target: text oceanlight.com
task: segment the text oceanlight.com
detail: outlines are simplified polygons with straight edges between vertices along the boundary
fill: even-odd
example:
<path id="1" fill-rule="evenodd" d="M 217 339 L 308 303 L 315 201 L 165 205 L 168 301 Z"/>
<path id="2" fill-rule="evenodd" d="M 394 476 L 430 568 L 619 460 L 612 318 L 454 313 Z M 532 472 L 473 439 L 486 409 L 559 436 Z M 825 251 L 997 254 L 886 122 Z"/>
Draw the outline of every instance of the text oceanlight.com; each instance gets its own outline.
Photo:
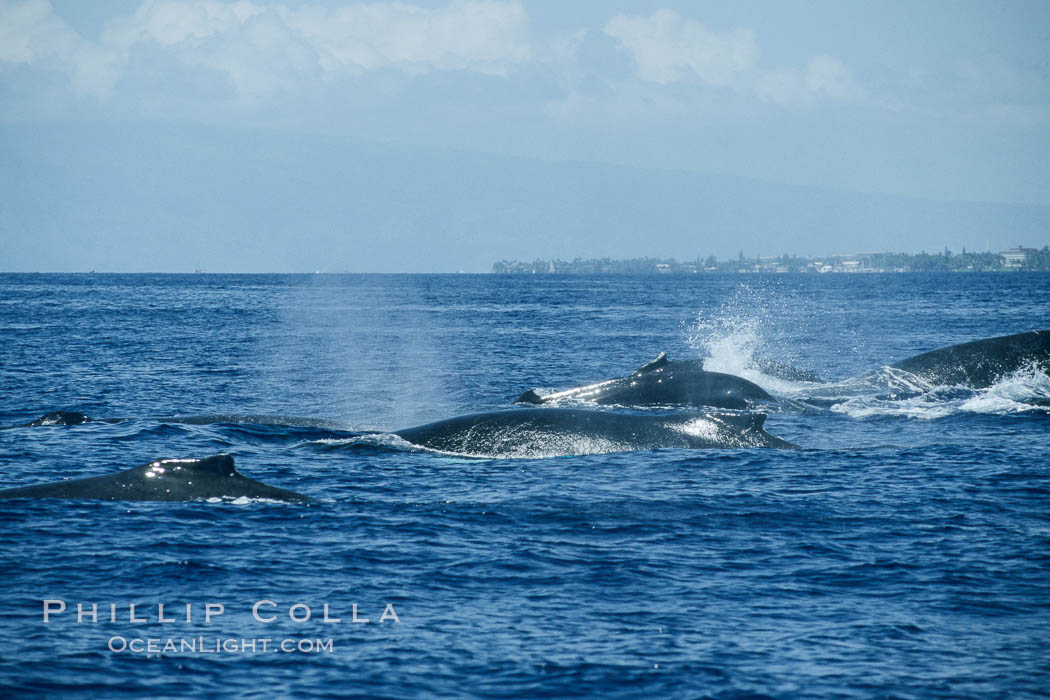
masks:
<path id="1" fill-rule="evenodd" d="M 333 639 L 289 638 L 278 639 L 268 638 L 215 638 L 202 636 L 177 638 L 154 638 L 126 637 L 117 635 L 109 638 L 107 645 L 108 650 L 115 653 L 146 654 L 248 654 L 272 652 L 277 653 L 332 653 L 335 649 Z"/>

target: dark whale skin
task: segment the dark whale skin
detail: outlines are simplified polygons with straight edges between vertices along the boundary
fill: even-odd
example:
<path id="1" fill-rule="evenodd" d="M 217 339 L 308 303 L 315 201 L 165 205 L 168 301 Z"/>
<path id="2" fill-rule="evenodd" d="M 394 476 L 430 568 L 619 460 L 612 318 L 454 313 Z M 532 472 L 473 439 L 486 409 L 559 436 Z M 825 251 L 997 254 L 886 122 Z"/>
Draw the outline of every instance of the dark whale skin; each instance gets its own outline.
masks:
<path id="1" fill-rule="evenodd" d="M 735 375 L 703 370 L 699 360 L 669 361 L 665 353 L 661 353 L 658 357 L 627 376 L 570 389 L 541 397 L 533 390 L 527 390 L 514 403 L 544 404 L 554 402 L 577 401 L 628 406 L 667 405 L 674 404 L 732 409 L 746 409 L 763 402 L 775 402 L 774 398 L 758 385 Z"/>
<path id="2" fill-rule="evenodd" d="M 201 459 L 171 459 L 159 460 L 114 474 L 1 490 L 0 499 L 25 498 L 50 498 L 137 501 L 185 501 L 212 498 L 233 497 L 263 498 L 282 501 L 305 502 L 312 500 L 301 494 L 271 486 L 244 476 L 236 470 L 233 459 L 228 453 Z"/>
<path id="3" fill-rule="evenodd" d="M 760 447 L 793 448 L 797 447 L 765 431 L 763 427 L 766 418 L 765 414 L 633 414 L 605 411 L 563 408 L 522 408 L 466 415 L 396 431 L 396 435 L 415 445 L 447 453 L 486 457 L 545 457 L 666 448 L 698 449 L 709 448 L 745 448 Z"/>
<path id="4" fill-rule="evenodd" d="M 893 364 L 889 367 L 906 371 L 919 377 L 930 384 L 943 385 L 963 385 L 978 389 L 992 386 L 1006 375 L 1033 365 L 1043 373 L 1050 373 L 1050 330 L 1036 330 L 1027 332 L 973 341 L 935 350 L 917 355 Z"/>

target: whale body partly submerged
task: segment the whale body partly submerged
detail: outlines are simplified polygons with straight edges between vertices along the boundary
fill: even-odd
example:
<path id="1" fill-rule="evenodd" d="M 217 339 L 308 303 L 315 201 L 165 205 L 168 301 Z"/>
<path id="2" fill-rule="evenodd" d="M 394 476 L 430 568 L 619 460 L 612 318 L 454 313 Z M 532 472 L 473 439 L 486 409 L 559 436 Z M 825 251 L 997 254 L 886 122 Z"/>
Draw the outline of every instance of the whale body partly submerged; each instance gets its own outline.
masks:
<path id="1" fill-rule="evenodd" d="M 1050 330 L 1037 330 L 1021 333 L 973 341 L 935 350 L 917 355 L 888 366 L 909 372 L 931 384 L 942 385 L 963 385 L 978 389 L 991 386 L 1008 374 L 1034 366 L 1039 371 L 1050 374 Z"/>
<path id="2" fill-rule="evenodd" d="M 165 419 L 197 424 L 228 423 L 278 425 L 290 428 L 315 427 L 334 437 L 349 438 L 380 434 L 393 434 L 414 446 L 442 452 L 489 458 L 566 456 L 668 448 L 740 448 L 761 447 L 792 448 L 796 446 L 764 431 L 765 414 L 690 413 L 666 414 L 636 414 L 587 409 L 529 407 L 469 414 L 393 431 L 351 431 L 332 421 L 278 416 L 193 416 Z M 234 472 L 237 479 L 218 485 L 230 491 L 237 485 L 244 491 L 246 481 L 270 488 L 235 473 L 230 456 L 223 455 L 205 460 L 172 460 L 187 469 L 203 469 L 210 460 L 230 460 L 209 465 Z M 141 473 L 153 464 L 108 477 L 97 477 L 98 484 L 83 482 L 87 491 L 104 486 L 104 479 L 142 483 Z M 64 412 L 53 412 L 30 424 L 41 425 L 65 425 Z M 82 414 L 71 414 L 70 421 L 73 425 L 96 420 Z M 278 498 L 282 496 L 232 492 L 227 494 Z M 69 486 L 79 482 L 63 482 L 34 488 Z M 121 493 L 132 493 L 128 486 L 121 486 Z M 186 497 L 211 497 L 210 493 L 201 496 L 191 495 Z M 106 423 L 121 419 L 100 419 Z"/>
<path id="3" fill-rule="evenodd" d="M 72 426 L 95 420 L 85 414 L 73 411 L 57 410 L 45 414 L 39 418 L 17 427 L 65 426 Z"/>
<path id="4" fill-rule="evenodd" d="M 631 414 L 568 408 L 528 408 L 506 410 L 461 416 L 393 432 L 404 440 L 415 445 L 442 452 L 481 457 L 540 457 L 578 455 L 663 448 L 746 448 L 761 447 L 792 448 L 796 446 L 763 430 L 766 414 Z"/>
<path id="5" fill-rule="evenodd" d="M 232 456 L 223 454 L 201 459 L 164 459 L 113 474 L 9 489 L 0 490 L 0 498 L 52 498 L 141 501 L 182 501 L 228 497 L 233 498 L 244 497 L 296 502 L 304 502 L 312 500 L 301 494 L 268 485 L 242 475 L 236 470 Z"/>
<path id="6" fill-rule="evenodd" d="M 759 403 L 774 401 L 773 397 L 758 385 L 746 379 L 728 374 L 703 370 L 700 360 L 670 361 L 665 353 L 661 353 L 657 358 L 626 376 L 541 396 L 533 390 L 527 390 L 514 403 L 544 404 L 554 402 L 575 401 L 632 406 L 660 404 L 681 404 L 733 409 L 747 409 Z"/>

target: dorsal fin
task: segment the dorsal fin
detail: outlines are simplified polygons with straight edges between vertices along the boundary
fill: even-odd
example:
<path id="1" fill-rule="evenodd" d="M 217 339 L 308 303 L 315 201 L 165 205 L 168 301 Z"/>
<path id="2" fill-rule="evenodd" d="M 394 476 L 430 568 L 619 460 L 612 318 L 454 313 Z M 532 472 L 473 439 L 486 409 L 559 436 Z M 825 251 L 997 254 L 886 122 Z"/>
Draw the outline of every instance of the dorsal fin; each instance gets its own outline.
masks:
<path id="1" fill-rule="evenodd" d="M 647 363 L 635 370 L 634 374 L 638 374 L 655 370 L 665 366 L 669 362 L 666 352 L 661 352 L 656 358 Z"/>
<path id="2" fill-rule="evenodd" d="M 542 404 L 545 400 L 531 388 L 522 393 L 513 403 L 517 403 Z"/>

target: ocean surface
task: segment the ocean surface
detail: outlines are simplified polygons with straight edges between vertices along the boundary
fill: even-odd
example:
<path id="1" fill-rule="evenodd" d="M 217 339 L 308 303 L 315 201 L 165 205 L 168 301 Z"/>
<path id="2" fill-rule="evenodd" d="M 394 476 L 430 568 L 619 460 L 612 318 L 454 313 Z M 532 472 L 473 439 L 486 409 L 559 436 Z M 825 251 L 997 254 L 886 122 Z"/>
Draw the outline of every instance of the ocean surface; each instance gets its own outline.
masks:
<path id="1" fill-rule="evenodd" d="M 239 498 L 170 503 L 0 500 L 0 695 L 339 697 L 1047 697 L 1050 686 L 1050 377 L 1022 370 L 983 390 L 921 386 L 884 366 L 927 350 L 976 339 L 1050 327 L 1050 273 L 727 276 L 263 275 L 0 275 L 0 488 L 112 473 L 156 460 L 231 453 L 242 474 L 316 499 L 304 505 Z M 470 458 L 415 449 L 386 432 L 460 414 L 505 408 L 527 387 L 547 391 L 627 374 L 661 352 L 753 379 L 781 400 L 768 406 L 767 430 L 803 449 L 658 450 L 529 459 Z M 17 428 L 58 408 L 125 421 Z M 820 384 L 776 379 L 754 368 L 763 357 L 805 369 L 827 380 Z M 175 417 L 212 416 L 190 424 Z"/>

